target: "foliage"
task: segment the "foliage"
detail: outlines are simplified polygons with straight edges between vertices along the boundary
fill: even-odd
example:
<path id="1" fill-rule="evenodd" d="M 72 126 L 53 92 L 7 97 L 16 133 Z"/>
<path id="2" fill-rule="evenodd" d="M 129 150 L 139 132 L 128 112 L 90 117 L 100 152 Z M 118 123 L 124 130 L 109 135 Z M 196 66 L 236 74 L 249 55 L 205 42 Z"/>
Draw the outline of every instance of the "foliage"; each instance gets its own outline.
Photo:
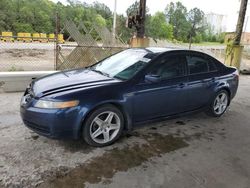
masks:
<path id="1" fill-rule="evenodd" d="M 134 3 L 127 8 L 126 12 L 127 16 L 137 15 L 139 12 L 139 7 L 140 5 L 139 0 L 136 0 L 135 3 Z M 149 10 L 148 6 L 147 8 L 146 6 L 146 16 L 148 14 Z"/>
<path id="2" fill-rule="evenodd" d="M 26 23 L 22 23 L 15 22 L 13 23 L 13 27 L 14 27 L 16 32 L 30 32 L 30 33 L 34 32 L 31 24 Z"/>
<path id="3" fill-rule="evenodd" d="M 67 0 L 67 6 L 59 2 L 55 3 L 49 0 L 0 0 L 0 31 L 12 31 L 15 35 L 19 32 L 54 33 L 56 24 L 55 23 L 55 16 L 57 12 L 60 17 L 61 27 L 67 18 L 73 21 L 77 24 L 83 22 L 89 30 L 92 23 L 102 26 L 106 26 L 110 31 L 112 27 L 113 17 L 113 12 L 104 4 L 96 1 L 92 5 L 85 2 L 74 0 Z M 175 3 L 171 2 L 166 8 L 164 13 L 159 11 L 153 15 L 149 15 L 149 7 L 146 8 L 146 15 L 145 28 L 146 36 L 156 39 L 165 39 L 177 41 L 188 42 L 191 35 L 193 39 L 192 42 L 210 41 L 218 41 L 222 42 L 224 35 L 222 34 L 212 34 L 210 26 L 203 22 L 204 13 L 197 8 L 188 11 L 186 7 L 180 2 Z M 139 2 L 138 0 L 130 6 L 128 8 L 126 12 L 127 16 L 117 14 L 117 23 L 116 32 L 124 41 L 128 41 L 131 36 L 133 36 L 135 29 L 130 29 L 126 28 L 126 23 L 128 15 L 134 15 L 138 14 L 139 6 Z M 94 32 L 91 34 L 95 36 L 98 34 Z"/>
<path id="4" fill-rule="evenodd" d="M 196 41 L 198 38 L 195 36 L 198 36 L 197 33 L 202 31 L 203 29 L 204 12 L 197 8 L 195 8 L 191 9 L 188 13 L 188 20 L 190 24 L 189 35 L 189 40 L 190 44 L 192 41 L 192 37 L 196 37 Z M 201 38 L 200 36 L 200 40 L 201 42 Z"/>
<path id="5" fill-rule="evenodd" d="M 171 2 L 166 8 L 165 10 L 165 14 L 169 24 L 171 24 L 173 28 L 173 36 L 176 40 L 183 41 L 187 41 L 188 34 L 188 30 L 190 26 L 187 19 L 187 9 L 181 2 L 177 2 L 175 3 Z"/>
<path id="6" fill-rule="evenodd" d="M 210 42 L 218 42 L 218 41 L 222 42 L 223 40 L 223 35 L 219 34 L 213 34 L 211 26 L 207 23 L 205 21 L 205 15 L 203 11 L 197 8 L 194 8 L 189 11 L 187 9 L 181 2 L 177 2 L 175 3 L 171 2 L 166 8 L 165 10 L 165 14 L 167 19 L 167 22 L 173 26 L 173 38 L 178 41 L 187 42 L 191 42 L 199 43 L 203 41 Z"/>
<path id="7" fill-rule="evenodd" d="M 101 15 L 97 14 L 95 20 L 96 24 L 100 26 L 106 26 L 106 21 Z"/>
<path id="8" fill-rule="evenodd" d="M 197 8 L 192 8 L 188 13 L 188 18 L 187 18 L 190 25 L 189 32 L 189 48 L 190 48 L 192 43 L 195 42 L 201 42 L 202 39 L 200 34 L 198 34 L 204 30 L 204 21 L 203 23 L 204 17 L 204 12 L 201 10 Z M 192 38 L 195 37 L 194 39 Z"/>
<path id="9" fill-rule="evenodd" d="M 150 32 L 151 37 L 158 39 L 172 39 L 173 35 L 173 29 L 172 25 L 171 25 L 166 22 L 166 18 L 163 12 L 157 12 L 154 16 L 150 17 L 149 30 L 149 34 Z"/>
<path id="10" fill-rule="evenodd" d="M 204 28 L 202 32 L 200 32 L 202 36 L 202 41 L 207 42 L 215 42 L 224 43 L 225 35 L 225 33 L 213 33 L 212 30 L 211 26 L 208 23 L 205 28 Z"/>
<path id="11" fill-rule="evenodd" d="M 124 26 L 127 24 L 125 24 L 127 19 L 125 16 L 121 15 L 117 15 L 116 31 L 116 32 L 121 38 L 124 42 L 128 42 L 131 37 L 132 37 L 132 33 L 131 29 L 130 29 Z"/>
<path id="12" fill-rule="evenodd" d="M 138 13 L 139 7 L 139 3 L 137 0 L 136 2 L 129 6 L 127 10 L 126 9 L 127 16 L 137 15 Z"/>

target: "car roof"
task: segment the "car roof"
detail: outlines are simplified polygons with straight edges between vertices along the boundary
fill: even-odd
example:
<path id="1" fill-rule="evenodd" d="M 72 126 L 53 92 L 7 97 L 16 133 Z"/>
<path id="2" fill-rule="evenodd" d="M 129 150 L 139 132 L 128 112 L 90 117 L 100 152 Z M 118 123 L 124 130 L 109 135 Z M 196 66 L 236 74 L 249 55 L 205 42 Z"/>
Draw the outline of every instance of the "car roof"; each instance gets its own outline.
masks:
<path id="1" fill-rule="evenodd" d="M 139 49 L 143 49 L 149 52 L 150 53 L 157 55 L 157 56 L 166 52 L 172 52 L 176 51 L 183 52 L 192 52 L 201 54 L 205 54 L 211 56 L 212 58 L 212 56 L 203 52 L 195 50 L 191 50 L 183 48 L 162 47 L 148 47 L 144 48 L 129 48 L 134 50 Z"/>
<path id="2" fill-rule="evenodd" d="M 140 47 L 142 48 L 138 47 L 136 48 L 129 48 L 129 50 L 145 50 L 151 53 L 157 54 L 162 53 L 169 51 L 175 51 L 179 50 L 177 51 L 183 50 L 187 50 L 185 49 L 179 49 L 173 48 L 157 47 L 145 47 L 147 48 Z"/>
<path id="3" fill-rule="evenodd" d="M 146 50 L 151 52 L 152 53 L 157 54 L 161 54 L 167 52 L 175 51 L 184 52 L 193 52 L 201 54 L 205 54 L 205 53 L 200 51 L 187 49 L 183 48 L 162 47 L 146 47 L 148 48 L 143 48 Z M 206 55 L 208 55 L 207 53 Z"/>
<path id="4" fill-rule="evenodd" d="M 148 48 L 143 48 L 146 50 L 151 52 L 151 53 L 156 55 L 157 56 L 166 52 L 171 52 L 172 50 L 172 52 L 176 51 L 183 52 L 192 52 L 197 53 L 201 55 L 205 55 L 208 56 L 213 59 L 217 61 L 221 64 L 224 65 L 221 61 L 214 57 L 209 54 L 205 53 L 200 51 L 187 49 L 183 48 L 176 48 L 172 47 L 174 48 L 168 47 L 146 47 Z"/>
<path id="5" fill-rule="evenodd" d="M 179 50 L 177 49 L 171 48 L 157 47 L 148 47 L 144 49 L 151 51 L 153 53 L 161 53 L 169 51 Z"/>

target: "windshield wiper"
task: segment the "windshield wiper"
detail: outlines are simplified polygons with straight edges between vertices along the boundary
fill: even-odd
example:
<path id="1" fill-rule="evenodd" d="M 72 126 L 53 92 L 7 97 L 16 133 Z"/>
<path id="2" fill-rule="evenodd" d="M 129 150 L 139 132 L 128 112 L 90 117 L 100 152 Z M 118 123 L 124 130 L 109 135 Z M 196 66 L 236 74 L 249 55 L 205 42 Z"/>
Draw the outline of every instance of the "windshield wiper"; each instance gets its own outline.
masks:
<path id="1" fill-rule="evenodd" d="M 90 70 L 98 73 L 105 76 L 109 77 L 111 76 L 107 73 L 103 72 L 99 70 L 94 69 L 90 69 Z"/>

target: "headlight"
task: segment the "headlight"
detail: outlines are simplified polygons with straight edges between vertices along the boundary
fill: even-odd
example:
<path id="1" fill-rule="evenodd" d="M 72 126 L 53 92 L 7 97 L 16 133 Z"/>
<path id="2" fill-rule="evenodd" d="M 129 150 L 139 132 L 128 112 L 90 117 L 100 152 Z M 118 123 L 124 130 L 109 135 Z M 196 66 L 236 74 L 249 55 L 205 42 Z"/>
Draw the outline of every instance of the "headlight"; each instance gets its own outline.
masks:
<path id="1" fill-rule="evenodd" d="M 55 109 L 59 109 L 73 107 L 78 105 L 79 103 L 79 101 L 78 100 L 66 101 L 61 102 L 55 101 L 42 100 L 38 100 L 35 104 L 34 107 L 40 108 Z"/>

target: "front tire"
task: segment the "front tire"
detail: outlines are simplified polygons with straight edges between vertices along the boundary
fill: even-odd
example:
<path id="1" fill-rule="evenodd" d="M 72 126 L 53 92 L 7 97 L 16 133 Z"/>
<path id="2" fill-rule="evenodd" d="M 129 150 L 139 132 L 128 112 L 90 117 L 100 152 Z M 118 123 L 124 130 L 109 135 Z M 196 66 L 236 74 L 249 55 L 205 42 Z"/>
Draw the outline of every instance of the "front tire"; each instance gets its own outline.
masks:
<path id="1" fill-rule="evenodd" d="M 124 120 L 123 115 L 119 109 L 112 105 L 106 105 L 97 109 L 90 114 L 87 118 L 83 126 L 83 132 L 82 134 L 84 139 L 88 144 L 92 146 L 101 147 L 113 144 L 120 136 L 123 130 L 124 126 Z"/>
<path id="2" fill-rule="evenodd" d="M 215 96 L 211 103 L 207 112 L 208 112 L 208 115 L 215 117 L 219 117 L 225 113 L 229 104 L 229 100 L 230 101 L 228 92 L 226 90 L 222 90 L 218 92 Z"/>

